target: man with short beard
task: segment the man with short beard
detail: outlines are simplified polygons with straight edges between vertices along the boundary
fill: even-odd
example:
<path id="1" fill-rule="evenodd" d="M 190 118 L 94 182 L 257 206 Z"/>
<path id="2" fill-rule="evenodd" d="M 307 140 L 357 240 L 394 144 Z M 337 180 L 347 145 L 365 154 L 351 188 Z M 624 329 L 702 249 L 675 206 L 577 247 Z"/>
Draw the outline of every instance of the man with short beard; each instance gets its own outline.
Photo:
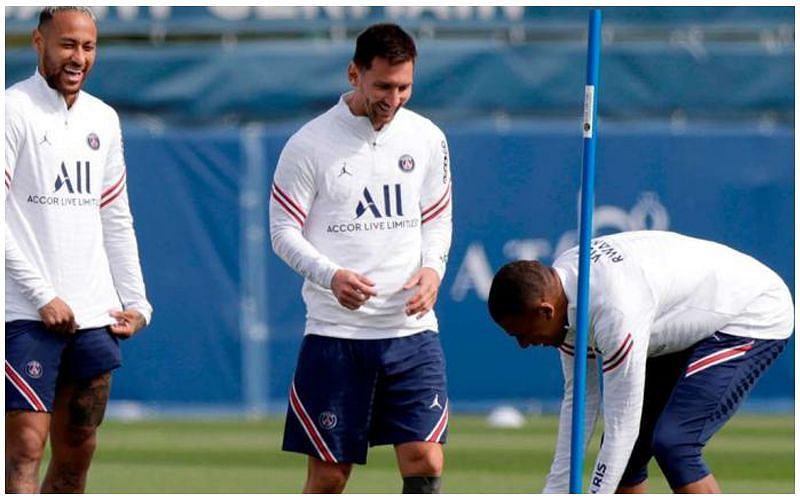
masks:
<path id="1" fill-rule="evenodd" d="M 393 444 L 405 493 L 439 493 L 448 418 L 448 402 L 444 360 L 433 308 L 444 271 L 452 234 L 450 161 L 445 136 L 431 121 L 403 107 L 411 96 L 416 49 L 412 38 L 395 24 L 376 24 L 358 35 L 354 57 L 346 71 L 352 90 L 341 96 L 337 104 L 293 134 L 283 150 L 274 175 L 270 213 L 271 239 L 275 252 L 306 280 L 302 291 L 308 313 L 300 355 L 290 390 L 283 449 L 309 455 L 305 493 L 338 493 L 344 490 L 354 463 L 365 464 L 368 446 Z"/>
<path id="2" fill-rule="evenodd" d="M 83 7 L 44 7 L 32 38 L 39 57 L 35 75 L 5 90 L 6 258 L 5 262 L 6 398 L 6 492 L 33 493 L 39 491 L 39 468 L 48 435 L 51 441 L 51 460 L 40 491 L 60 493 L 83 492 L 96 443 L 96 431 L 103 418 L 109 394 L 112 370 L 121 365 L 119 339 L 126 339 L 148 324 L 153 310 L 146 297 L 126 188 L 126 172 L 119 119 L 114 109 L 81 90 L 95 60 L 97 34 L 93 12 Z"/>

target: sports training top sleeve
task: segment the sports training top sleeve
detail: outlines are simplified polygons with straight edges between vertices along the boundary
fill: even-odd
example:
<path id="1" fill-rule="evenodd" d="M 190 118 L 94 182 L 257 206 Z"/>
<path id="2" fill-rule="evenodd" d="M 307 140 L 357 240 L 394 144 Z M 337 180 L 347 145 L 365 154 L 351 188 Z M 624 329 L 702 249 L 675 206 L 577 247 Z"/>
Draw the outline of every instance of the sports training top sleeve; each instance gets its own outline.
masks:
<path id="1" fill-rule="evenodd" d="M 627 301 L 628 310 L 606 309 L 598 317 L 595 327 L 595 337 L 597 348 L 602 352 L 604 436 L 592 474 L 589 489 L 590 493 L 614 493 L 625 469 L 638 435 L 643 402 L 647 353 L 652 320 L 647 315 L 648 308 L 636 308 L 631 306 L 632 299 Z"/>
<path id="2" fill-rule="evenodd" d="M 54 288 L 39 269 L 30 262 L 19 248 L 15 235 L 7 222 L 5 228 L 5 271 L 7 276 L 17 284 L 24 295 L 34 306 L 38 310 L 57 296 Z M 8 196 L 12 185 L 18 162 L 18 155 L 26 140 L 25 127 L 22 110 L 18 109 L 14 101 L 6 96 L 5 117 L 5 200 L 7 205 L 9 201 Z"/>
<path id="3" fill-rule="evenodd" d="M 19 152 L 25 141 L 25 129 L 22 114 L 15 104 L 15 102 L 6 95 L 5 116 L 5 196 L 7 197 L 11 186 L 17 164 Z"/>
<path id="4" fill-rule="evenodd" d="M 444 277 L 447 259 L 452 237 L 452 183 L 449 151 L 445 135 L 434 125 L 435 132 L 433 136 L 434 143 L 421 195 L 422 259 L 422 266 L 436 270 L 440 278 Z"/>
<path id="5" fill-rule="evenodd" d="M 552 463 L 550 471 L 547 477 L 543 493 L 569 493 L 569 488 L 571 445 L 571 428 L 573 404 L 574 358 L 574 347 L 568 344 L 564 344 L 559 348 L 564 379 L 564 394 L 561 407 L 555 456 Z M 584 450 L 590 441 L 599 411 L 600 392 L 597 359 L 595 353 L 590 348 L 587 361 L 587 375 L 584 423 Z"/>
<path id="6" fill-rule="evenodd" d="M 274 252 L 293 269 L 305 278 L 324 288 L 330 288 L 333 275 L 341 268 L 319 252 L 304 236 L 303 229 L 316 192 L 313 152 L 312 145 L 303 143 L 297 134 L 288 141 L 281 154 L 275 172 L 271 192 L 269 214 L 271 242 Z"/>
<path id="7" fill-rule="evenodd" d="M 100 210 L 104 244 L 114 285 L 125 310 L 134 309 L 141 313 L 149 325 L 152 313 L 152 307 L 147 299 L 139 258 L 138 249 L 127 192 L 126 169 L 121 131 L 117 115 L 113 111 L 114 134 L 109 149 L 104 175 L 100 204 Z"/>

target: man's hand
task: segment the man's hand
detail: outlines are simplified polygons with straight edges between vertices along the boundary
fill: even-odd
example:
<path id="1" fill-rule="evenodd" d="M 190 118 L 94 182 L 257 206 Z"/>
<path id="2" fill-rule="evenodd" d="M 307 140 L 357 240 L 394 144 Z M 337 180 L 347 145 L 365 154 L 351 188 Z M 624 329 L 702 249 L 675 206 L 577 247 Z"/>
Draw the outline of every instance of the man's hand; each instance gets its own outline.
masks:
<path id="1" fill-rule="evenodd" d="M 135 334 L 138 331 L 146 326 L 146 324 L 144 316 L 136 310 L 130 309 L 131 310 L 119 311 L 110 311 L 109 314 L 117 320 L 116 324 L 109 325 L 110 332 L 115 335 L 122 338 L 128 338 Z"/>
<path id="2" fill-rule="evenodd" d="M 340 269 L 334 275 L 331 282 L 331 288 L 335 296 L 341 305 L 346 308 L 352 310 L 358 310 L 369 298 L 377 295 L 375 287 L 375 283 L 365 276 L 350 270 L 344 269 Z"/>
<path id="3" fill-rule="evenodd" d="M 39 309 L 39 313 L 42 320 L 47 329 L 57 333 L 70 335 L 75 333 L 79 326 L 75 321 L 74 313 L 70 307 L 60 298 L 56 297 Z"/>
<path id="4" fill-rule="evenodd" d="M 419 286 L 417 293 L 406 303 L 406 314 L 409 316 L 416 314 L 417 320 L 428 313 L 433 307 L 436 301 L 440 284 L 440 279 L 438 273 L 431 268 L 423 267 L 408 280 L 402 289 L 407 290 Z"/>

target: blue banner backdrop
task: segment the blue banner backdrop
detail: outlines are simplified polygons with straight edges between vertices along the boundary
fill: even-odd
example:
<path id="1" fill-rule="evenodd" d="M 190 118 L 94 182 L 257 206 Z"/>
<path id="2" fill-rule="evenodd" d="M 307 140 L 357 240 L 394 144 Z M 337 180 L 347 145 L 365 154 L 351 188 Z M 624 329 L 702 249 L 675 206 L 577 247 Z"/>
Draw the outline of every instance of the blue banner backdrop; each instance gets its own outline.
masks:
<path id="1" fill-rule="evenodd" d="M 130 125 L 125 130 L 130 192 L 148 291 L 156 309 L 152 327 L 124 345 L 125 365 L 116 376 L 112 398 L 162 404 L 242 405 L 243 398 L 240 311 L 244 270 L 239 264 L 242 236 L 239 208 L 247 154 L 239 129 L 153 131 Z M 562 250 L 575 244 L 580 155 L 579 138 L 574 125 L 519 125 L 500 131 L 487 124 L 444 126 L 452 149 L 455 233 L 448 271 L 441 290 L 438 307 L 454 410 L 480 409 L 502 400 L 548 405 L 561 397 L 561 377 L 557 353 L 554 349 L 521 350 L 492 323 L 486 311 L 485 300 L 492 275 L 504 262 L 517 258 L 539 258 L 549 263 Z M 794 288 L 794 159 L 793 130 L 731 127 L 689 128 L 676 133 L 663 125 L 616 126 L 600 124 L 602 137 L 598 153 L 596 233 L 638 229 L 668 229 L 722 242 L 753 255 L 773 268 Z M 269 384 L 263 397 L 273 403 L 270 409 L 281 412 L 303 329 L 304 309 L 300 296 L 300 279 L 264 245 L 266 271 Z M 792 399 L 794 392 L 794 343 L 754 390 L 753 399 Z M 290 129 L 264 127 L 257 137 L 264 154 L 267 182 L 259 188 L 265 200 L 274 167 Z"/>

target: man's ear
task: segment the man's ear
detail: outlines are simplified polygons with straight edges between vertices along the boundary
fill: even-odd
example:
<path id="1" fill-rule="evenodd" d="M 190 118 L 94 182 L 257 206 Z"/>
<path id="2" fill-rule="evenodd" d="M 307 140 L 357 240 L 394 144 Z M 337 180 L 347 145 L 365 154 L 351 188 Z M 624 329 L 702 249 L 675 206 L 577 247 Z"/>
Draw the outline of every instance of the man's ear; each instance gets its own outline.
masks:
<path id="1" fill-rule="evenodd" d="M 348 66 L 347 71 L 348 81 L 350 82 L 351 86 L 355 87 L 358 85 L 359 77 L 359 72 L 357 67 L 354 62 L 350 62 Z"/>
<path id="2" fill-rule="evenodd" d="M 551 303 L 547 302 L 543 302 L 537 306 L 537 313 L 543 316 L 548 320 L 552 320 L 554 316 L 555 308 Z"/>
<path id="3" fill-rule="evenodd" d="M 37 27 L 32 32 L 32 44 L 38 54 L 42 54 L 44 42 L 43 35 Z"/>

